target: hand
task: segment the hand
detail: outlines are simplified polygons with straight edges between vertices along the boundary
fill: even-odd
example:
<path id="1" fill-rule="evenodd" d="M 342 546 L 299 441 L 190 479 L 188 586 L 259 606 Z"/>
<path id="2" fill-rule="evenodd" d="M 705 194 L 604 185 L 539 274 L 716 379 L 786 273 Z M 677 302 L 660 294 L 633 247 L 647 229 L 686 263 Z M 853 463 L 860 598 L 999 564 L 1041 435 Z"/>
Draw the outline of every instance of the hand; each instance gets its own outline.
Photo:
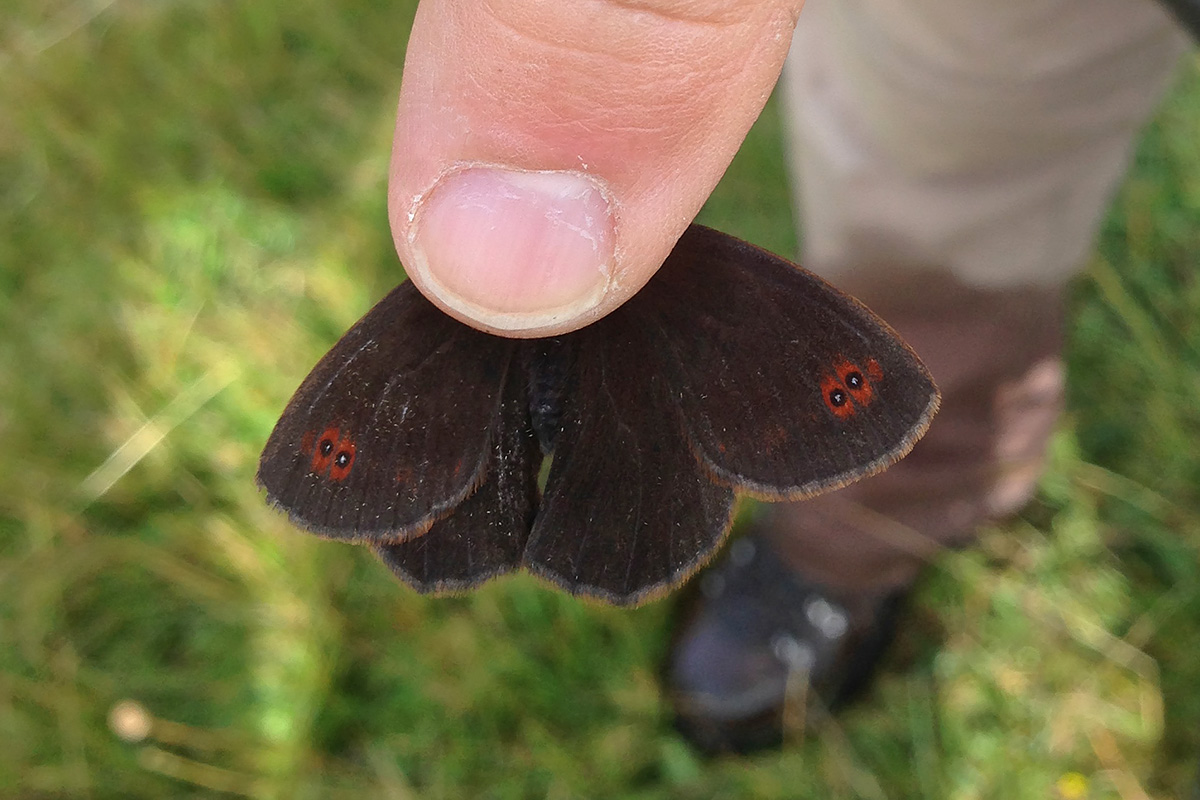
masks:
<path id="1" fill-rule="evenodd" d="M 621 305 L 651 277 L 719 180 L 778 79 L 802 0 L 424 0 L 418 8 L 405 63 L 390 172 L 389 213 L 397 251 L 418 289 L 449 314 L 484 331 L 518 337 L 547 336 L 580 328 Z"/>

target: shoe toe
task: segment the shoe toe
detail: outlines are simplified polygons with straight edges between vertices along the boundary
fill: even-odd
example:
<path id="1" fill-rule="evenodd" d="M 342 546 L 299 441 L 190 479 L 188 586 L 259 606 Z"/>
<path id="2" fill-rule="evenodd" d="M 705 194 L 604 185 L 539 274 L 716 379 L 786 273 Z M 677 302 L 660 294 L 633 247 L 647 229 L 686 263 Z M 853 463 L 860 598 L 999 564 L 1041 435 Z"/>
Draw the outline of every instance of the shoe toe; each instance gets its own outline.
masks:
<path id="1" fill-rule="evenodd" d="M 805 681 L 828 703 L 844 701 L 870 671 L 887 641 L 878 635 L 882 620 L 890 623 L 890 615 L 874 615 L 858 626 L 847 610 L 821 589 L 792 574 L 759 538 L 750 536 L 733 543 L 727 556 L 702 577 L 679 625 L 666 663 L 665 679 L 676 714 L 676 728 L 704 752 L 749 752 L 778 745 L 782 739 L 783 712 L 790 688 L 798 680 Z"/>

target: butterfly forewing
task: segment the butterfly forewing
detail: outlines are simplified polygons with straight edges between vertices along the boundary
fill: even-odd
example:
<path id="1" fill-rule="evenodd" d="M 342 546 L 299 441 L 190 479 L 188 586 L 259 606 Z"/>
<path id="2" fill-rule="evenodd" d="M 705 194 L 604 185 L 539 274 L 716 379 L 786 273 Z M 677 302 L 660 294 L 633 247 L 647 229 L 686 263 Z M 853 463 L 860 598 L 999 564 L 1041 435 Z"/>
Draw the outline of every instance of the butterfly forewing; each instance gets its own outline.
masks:
<path id="1" fill-rule="evenodd" d="M 295 523 L 318 533 L 339 538 L 394 539 L 419 533 L 475 490 L 492 449 L 493 429 L 503 381 L 515 347 L 512 341 L 489 336 L 452 320 L 423 299 L 412 285 L 405 282 L 381 301 L 334 346 L 297 390 L 271 435 L 261 457 L 258 476 L 271 501 L 286 510 Z"/>
<path id="2" fill-rule="evenodd" d="M 715 231 L 694 225 L 682 238 L 658 275 L 630 304 L 662 327 L 668 347 L 667 369 L 694 446 L 720 481 L 766 497 L 795 499 L 834 488 L 886 467 L 907 452 L 928 426 L 939 397 L 929 373 L 901 340 L 868 309 L 812 274 L 766 252 Z"/>

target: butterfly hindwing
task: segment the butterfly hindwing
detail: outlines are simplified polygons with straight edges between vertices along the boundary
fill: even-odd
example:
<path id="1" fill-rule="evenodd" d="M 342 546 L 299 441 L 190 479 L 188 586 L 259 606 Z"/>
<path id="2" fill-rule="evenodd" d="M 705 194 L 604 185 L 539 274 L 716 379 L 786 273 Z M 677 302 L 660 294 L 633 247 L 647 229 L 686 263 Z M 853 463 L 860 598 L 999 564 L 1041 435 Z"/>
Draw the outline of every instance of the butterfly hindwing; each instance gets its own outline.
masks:
<path id="1" fill-rule="evenodd" d="M 295 524 L 324 535 L 347 539 L 394 540 L 422 532 L 477 488 L 492 450 L 494 421 L 500 400 L 502 382 L 515 348 L 513 341 L 485 335 L 442 314 L 406 281 L 384 298 L 335 345 L 299 387 L 272 433 L 261 457 L 258 478 L 271 502 L 283 508 Z"/>
<path id="2" fill-rule="evenodd" d="M 733 492 L 711 481 L 689 447 L 677 404 L 657 364 L 662 343 L 623 308 L 570 337 L 575 355 L 564 397 L 543 507 L 537 517 L 524 558 L 525 567 L 568 591 L 623 605 L 641 602 L 682 582 L 718 547 L 731 521 Z"/>
<path id="3" fill-rule="evenodd" d="M 639 315 L 660 325 L 670 350 L 666 365 L 694 447 L 723 483 L 764 497 L 796 499 L 816 494 L 881 470 L 905 454 L 926 429 L 938 404 L 938 393 L 928 372 L 906 345 L 872 312 L 818 277 L 771 254 L 716 231 L 693 225 L 683 236 L 659 273 L 631 303 Z"/>
<path id="4" fill-rule="evenodd" d="M 494 425 L 493 445 L 487 463 L 482 484 L 450 514 L 437 522 L 423 535 L 403 542 L 376 544 L 375 549 L 385 563 L 406 583 L 421 592 L 461 591 L 519 567 L 538 503 L 537 473 L 541 460 L 540 450 L 530 422 L 528 395 L 524 371 L 513 360 L 504 384 L 504 392 Z"/>

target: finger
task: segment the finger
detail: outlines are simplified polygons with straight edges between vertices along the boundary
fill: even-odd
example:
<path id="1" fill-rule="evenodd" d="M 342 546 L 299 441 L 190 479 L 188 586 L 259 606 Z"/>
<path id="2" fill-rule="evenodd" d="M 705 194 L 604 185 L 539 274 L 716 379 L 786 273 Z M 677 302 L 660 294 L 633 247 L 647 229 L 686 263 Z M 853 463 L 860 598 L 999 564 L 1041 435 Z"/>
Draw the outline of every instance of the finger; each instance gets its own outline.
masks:
<path id="1" fill-rule="evenodd" d="M 575 329 L 611 311 L 635 293 L 656 270 L 724 172 L 778 77 L 802 0 L 582 0 L 568 3 L 539 0 L 491 0 L 485 3 L 426 0 L 419 7 L 407 55 L 392 156 L 389 211 L 397 251 L 418 288 L 451 315 L 485 330 L 511 336 L 547 336 Z"/>

